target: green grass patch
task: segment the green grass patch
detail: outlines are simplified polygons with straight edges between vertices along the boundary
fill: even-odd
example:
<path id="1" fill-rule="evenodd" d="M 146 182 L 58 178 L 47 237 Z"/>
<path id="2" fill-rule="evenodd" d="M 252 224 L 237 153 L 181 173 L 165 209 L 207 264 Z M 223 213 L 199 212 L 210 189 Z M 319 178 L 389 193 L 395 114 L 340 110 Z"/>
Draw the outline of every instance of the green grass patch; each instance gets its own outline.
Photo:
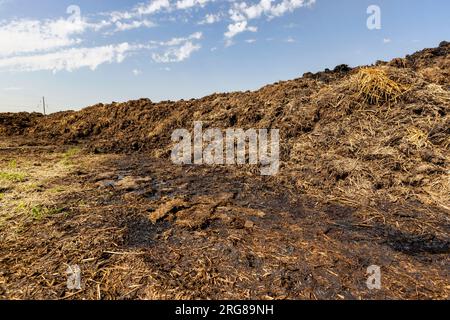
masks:
<path id="1" fill-rule="evenodd" d="M 16 210 L 14 211 L 18 212 L 22 212 L 27 210 L 27 205 L 23 202 L 19 202 L 16 207 Z"/>
<path id="2" fill-rule="evenodd" d="M 64 209 L 60 208 L 49 208 L 45 206 L 39 205 L 31 207 L 30 212 L 31 215 L 33 219 L 37 220 L 41 220 L 46 217 L 60 213 L 64 211 Z"/>
<path id="3" fill-rule="evenodd" d="M 27 204 L 23 202 L 19 202 L 14 210 L 18 213 L 25 213 L 30 215 L 32 219 L 37 220 L 41 220 L 49 216 L 50 216 L 64 212 L 65 210 L 64 208 L 50 207 L 43 205 L 35 205 Z"/>
<path id="4" fill-rule="evenodd" d="M 10 162 L 9 160 L 8 167 L 12 169 L 16 169 L 17 168 L 17 164 L 16 160 L 11 160 Z"/>
<path id="5" fill-rule="evenodd" d="M 44 191 L 44 187 L 41 185 L 37 183 L 31 183 L 23 185 L 20 189 L 24 191 L 25 192 L 40 192 Z"/>
<path id="6" fill-rule="evenodd" d="M 62 163 L 65 165 L 71 165 L 72 163 L 72 158 L 76 156 L 80 151 L 80 148 L 76 147 L 72 147 L 68 149 L 63 155 Z"/>
<path id="7" fill-rule="evenodd" d="M 53 193 L 61 193 L 67 190 L 63 187 L 56 187 L 48 189 L 48 192 Z"/>
<path id="8" fill-rule="evenodd" d="M 26 180 L 27 176 L 25 173 L 17 172 L 0 172 L 0 180 L 14 182 L 22 182 Z"/>
<path id="9" fill-rule="evenodd" d="M 64 155 L 67 157 L 72 157 L 76 155 L 80 152 L 80 148 L 76 147 L 72 147 L 70 148 L 66 151 Z"/>

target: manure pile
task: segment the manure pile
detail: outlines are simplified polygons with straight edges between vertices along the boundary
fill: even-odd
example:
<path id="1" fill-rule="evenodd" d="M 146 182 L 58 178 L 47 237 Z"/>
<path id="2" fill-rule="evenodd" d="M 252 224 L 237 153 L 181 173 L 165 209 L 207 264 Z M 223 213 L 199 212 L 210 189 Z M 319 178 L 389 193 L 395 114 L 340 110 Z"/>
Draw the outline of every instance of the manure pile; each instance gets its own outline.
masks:
<path id="1" fill-rule="evenodd" d="M 120 153 L 143 152 L 153 157 L 169 159 L 172 147 L 171 134 L 175 129 L 184 128 L 192 130 L 194 121 L 203 121 L 206 127 L 221 128 L 257 128 L 280 129 L 282 171 L 280 176 L 293 179 L 301 190 L 312 189 L 315 194 L 328 195 L 338 193 L 361 201 L 380 194 L 391 199 L 417 197 L 426 203 L 450 209 L 449 169 L 450 159 L 450 43 L 444 42 L 437 48 L 424 50 L 402 59 L 398 58 L 388 63 L 378 62 L 375 66 L 351 69 L 340 65 L 333 71 L 327 71 L 316 74 L 306 74 L 301 78 L 269 85 L 257 91 L 210 95 L 204 98 L 185 101 L 153 103 L 147 99 L 107 105 L 95 105 L 78 112 L 62 112 L 46 117 L 31 116 L 28 122 L 20 114 L 17 132 L 43 144 L 82 144 L 95 153 Z M 14 131 L 7 124 L 6 133 Z M 23 129 L 24 123 L 30 126 Z"/>
<path id="2" fill-rule="evenodd" d="M 62 112 L 46 116 L 35 114 L 0 114 L 0 133 L 3 137 L 1 164 L 10 179 L 21 167 L 32 170 L 20 188 L 6 182 L 0 189 L 1 212 L 17 212 L 0 220 L 0 238 L 4 244 L 0 250 L 0 297 L 117 299 L 162 298 L 280 299 L 427 298 L 449 299 L 450 210 L 450 43 L 442 42 L 439 47 L 370 66 L 354 68 L 342 65 L 330 70 L 266 86 L 257 91 L 215 94 L 199 99 L 154 103 L 147 99 L 89 107 L 77 112 Z M 172 131 L 182 128 L 192 130 L 195 121 L 202 121 L 206 128 L 280 129 L 280 170 L 276 176 L 261 177 L 253 166 L 175 166 L 170 161 Z M 65 289 L 63 266 L 68 263 L 78 263 L 84 271 L 85 287 L 79 293 Z M 383 289 L 376 291 L 367 290 L 365 272 L 368 265 L 380 265 L 383 272 Z M 27 182 L 40 185 L 40 191 L 26 189 Z"/>

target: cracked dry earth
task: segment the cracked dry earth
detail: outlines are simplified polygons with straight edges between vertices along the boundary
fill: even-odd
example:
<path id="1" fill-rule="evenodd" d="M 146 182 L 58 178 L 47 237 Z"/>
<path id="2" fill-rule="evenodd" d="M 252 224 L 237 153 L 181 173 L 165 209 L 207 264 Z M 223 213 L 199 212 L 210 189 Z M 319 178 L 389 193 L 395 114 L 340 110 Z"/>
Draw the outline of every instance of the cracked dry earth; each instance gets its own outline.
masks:
<path id="1" fill-rule="evenodd" d="M 321 200 L 298 191 L 295 184 L 281 183 L 274 177 L 260 177 L 248 167 L 237 168 L 224 166 L 179 166 L 141 154 L 128 155 L 90 154 L 81 149 L 65 146 L 25 147 L 10 141 L 1 148 L 0 263 L 0 299 L 321 299 L 448 299 L 449 263 L 445 224 L 428 226 L 436 233 L 412 234 L 401 230 L 400 224 L 379 223 L 375 217 L 395 217 L 396 221 L 414 220 L 432 214 L 445 222 L 446 212 L 415 203 L 393 204 L 387 201 L 375 203 L 371 208 Z M 366 268 L 371 265 L 380 265 L 382 274 L 381 290 L 368 290 Z M 68 291 L 66 271 L 69 265 L 80 265 L 82 289 Z"/>

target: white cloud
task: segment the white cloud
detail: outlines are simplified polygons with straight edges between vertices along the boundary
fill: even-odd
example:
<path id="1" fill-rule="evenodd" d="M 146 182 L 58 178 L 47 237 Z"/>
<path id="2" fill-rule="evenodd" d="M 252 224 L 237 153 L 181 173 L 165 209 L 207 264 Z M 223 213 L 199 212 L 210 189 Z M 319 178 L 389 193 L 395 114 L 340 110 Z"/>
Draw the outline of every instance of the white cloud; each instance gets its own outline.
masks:
<path id="1" fill-rule="evenodd" d="M 186 42 L 190 40 L 198 40 L 202 39 L 203 35 L 201 32 L 195 32 L 187 37 L 183 37 L 173 38 L 167 41 L 160 42 L 152 41 L 150 42 L 154 45 L 163 46 L 177 46 Z"/>
<path id="2" fill-rule="evenodd" d="M 142 71 L 138 69 L 133 69 L 132 71 L 133 75 L 138 76 L 142 74 Z"/>
<path id="3" fill-rule="evenodd" d="M 213 24 L 218 22 L 221 21 L 222 17 L 223 16 L 219 13 L 220 14 L 206 14 L 206 15 L 203 20 L 202 20 L 198 23 L 199 25 L 208 24 Z"/>
<path id="4" fill-rule="evenodd" d="M 230 16 L 233 21 L 241 21 L 255 19 L 259 18 L 264 15 L 270 18 L 276 17 L 280 17 L 286 13 L 291 12 L 302 7 L 310 6 L 314 4 L 317 0 L 283 0 L 279 1 L 269 0 L 260 0 L 259 3 L 253 5 L 249 5 L 245 2 L 236 2 L 230 10 Z"/>
<path id="5" fill-rule="evenodd" d="M 186 9 L 191 8 L 198 5 L 203 6 L 207 3 L 211 1 L 212 0 L 179 0 L 178 2 L 177 0 L 176 7 L 179 9 Z"/>
<path id="6" fill-rule="evenodd" d="M 392 42 L 392 40 L 388 38 L 384 38 L 383 41 L 384 44 L 387 44 Z"/>
<path id="7" fill-rule="evenodd" d="M 115 25 L 116 25 L 116 31 L 126 31 L 143 27 L 148 27 L 146 28 L 154 27 L 157 25 L 151 21 L 147 20 L 143 20 L 139 21 L 140 20 L 135 20 L 130 22 L 125 22 L 117 21 Z"/>
<path id="8" fill-rule="evenodd" d="M 215 0 L 179 0 L 173 3 L 168 0 L 150 0 L 146 2 L 138 4 L 128 11 L 114 11 L 107 14 L 111 19 L 114 23 L 121 20 L 125 20 L 134 19 L 148 15 L 153 15 L 161 12 L 165 10 L 169 12 L 176 9 L 181 10 L 186 10 L 196 6 L 204 6 L 208 3 Z"/>
<path id="9" fill-rule="evenodd" d="M 137 48 L 126 43 L 115 45 L 111 45 L 89 48 L 78 48 L 66 49 L 56 52 L 43 54 L 5 58 L 0 58 L 0 70 L 5 71 L 34 71 L 49 70 L 55 72 L 65 70 L 70 72 L 85 67 L 95 70 L 100 65 L 106 63 L 121 63 L 131 51 Z"/>
<path id="10" fill-rule="evenodd" d="M 203 34 L 200 32 L 196 32 L 186 37 L 173 38 L 167 41 L 159 42 L 152 41 L 151 43 L 152 45 L 164 48 L 161 53 L 153 53 L 152 58 L 155 62 L 159 63 L 163 63 L 180 62 L 185 60 L 191 56 L 195 51 L 201 50 L 201 44 L 195 43 L 203 38 Z"/>
<path id="11" fill-rule="evenodd" d="M 285 42 L 290 43 L 294 43 L 297 41 L 294 39 L 295 38 L 289 37 L 285 39 Z"/>
<path id="12" fill-rule="evenodd" d="M 228 38 L 230 39 L 234 37 L 238 34 L 247 31 L 254 32 L 258 31 L 256 27 L 251 27 L 246 24 L 248 24 L 247 21 L 240 21 L 242 22 L 237 22 L 233 24 L 228 25 L 228 31 L 224 34 L 226 38 Z"/>
<path id="13" fill-rule="evenodd" d="M 62 48 L 56 49 L 50 52 L 31 52 L 10 56 L 0 56 L 0 72 L 5 71 L 19 72 L 44 71 L 49 71 L 56 72 L 65 70 L 70 72 L 84 67 L 93 70 L 97 69 L 101 65 L 107 63 L 120 63 L 127 57 L 134 52 L 139 52 L 143 50 L 148 50 L 153 51 L 152 58 L 155 62 L 161 63 L 180 62 L 186 60 L 196 51 L 200 50 L 201 46 L 198 42 L 204 35 L 200 32 L 196 32 L 186 37 L 181 37 L 175 38 L 165 41 L 151 41 L 147 43 L 139 44 L 132 44 L 124 43 L 93 47 L 82 47 Z M 136 69 L 132 71 L 135 76 L 142 74 L 140 70 Z"/>
<path id="14" fill-rule="evenodd" d="M 190 57 L 193 52 L 200 50 L 201 46 L 197 44 L 192 43 L 191 41 L 187 41 L 182 45 L 178 47 L 172 47 L 166 50 L 164 53 L 160 54 L 154 53 L 152 56 L 153 60 L 158 63 L 163 63 L 180 62 Z"/>
<path id="15" fill-rule="evenodd" d="M 170 4 L 169 0 L 152 0 L 154 1 L 150 1 L 146 4 L 140 4 L 136 7 L 136 11 L 137 11 L 139 15 L 150 15 L 162 10 L 170 8 Z"/>
<path id="16" fill-rule="evenodd" d="M 84 67 L 94 70 L 100 65 L 106 63 L 120 63 L 130 52 L 149 50 L 154 61 L 163 63 L 184 61 L 201 48 L 200 41 L 203 36 L 200 31 L 185 37 L 175 37 L 166 41 L 150 41 L 145 44 L 121 44 L 99 45 L 97 36 L 103 36 L 102 41 L 116 32 L 156 26 L 159 20 L 165 23 L 181 21 L 189 22 L 194 16 L 190 9 L 202 9 L 203 20 L 193 22 L 201 25 L 217 23 L 228 17 L 230 21 L 224 33 L 226 47 L 232 45 L 235 37 L 243 32 L 258 32 L 257 27 L 250 25 L 252 20 L 262 18 L 271 19 L 313 4 L 316 0 L 227 0 L 213 11 L 205 10 L 208 4 L 216 0 L 147 0 L 123 10 L 88 16 L 88 20 L 82 16 L 76 18 L 45 20 L 16 19 L 11 21 L 0 21 L 0 70 L 26 71 L 49 70 L 56 72 L 62 70 L 72 71 Z M 257 40 L 251 38 L 244 41 L 251 44 Z M 106 31 L 89 37 L 91 33 L 101 31 Z"/>
<path id="17" fill-rule="evenodd" d="M 280 17 L 286 13 L 291 12 L 302 7 L 310 6 L 314 4 L 317 0 L 282 0 L 278 1 L 272 0 L 260 0 L 257 4 L 249 5 L 245 2 L 233 1 L 233 5 L 229 10 L 229 16 L 233 23 L 228 25 L 228 31 L 224 34 L 226 38 L 230 39 L 240 33 L 247 31 L 257 32 L 256 27 L 247 27 L 249 20 L 257 19 L 265 16 L 271 19 L 275 17 Z M 231 41 L 227 41 L 225 45 L 230 45 Z"/>
<path id="18" fill-rule="evenodd" d="M 288 12 L 292 12 L 297 9 L 305 6 L 309 7 L 315 4 L 316 0 L 284 0 L 282 1 L 276 5 L 272 6 L 272 8 L 270 12 L 270 15 L 277 17 L 281 16 Z"/>
<path id="19" fill-rule="evenodd" d="M 89 23 L 83 19 L 79 19 L 71 21 L 63 19 L 39 21 L 40 20 L 16 20 L 6 23 L 0 23 L 0 57 L 28 53 L 42 52 L 59 48 L 66 47 L 78 44 L 83 41 L 77 37 L 88 30 L 92 30 L 96 31 L 106 26 L 108 22 L 102 21 L 98 23 Z"/>
<path id="20" fill-rule="evenodd" d="M 236 43 L 231 39 L 226 39 L 225 42 L 225 47 L 230 47 L 234 45 Z"/>
<path id="21" fill-rule="evenodd" d="M 64 24 L 57 22 L 45 23 L 35 20 L 21 20 L 17 21 L 13 21 L 7 24 L 0 24 L 0 55 L 3 56 L 22 53 L 41 51 L 71 45 L 77 43 L 79 40 L 70 37 L 71 35 L 82 32 L 83 27 L 79 25 L 80 29 L 74 27 L 70 25 L 70 29 L 64 28 Z"/>
<path id="22" fill-rule="evenodd" d="M 142 16 L 155 14 L 161 11 L 170 9 L 170 4 L 169 0 L 153 0 L 146 3 L 141 3 L 132 8 L 131 11 L 115 11 L 108 13 L 111 19 L 114 23 L 121 20 L 127 20 L 137 18 Z"/>

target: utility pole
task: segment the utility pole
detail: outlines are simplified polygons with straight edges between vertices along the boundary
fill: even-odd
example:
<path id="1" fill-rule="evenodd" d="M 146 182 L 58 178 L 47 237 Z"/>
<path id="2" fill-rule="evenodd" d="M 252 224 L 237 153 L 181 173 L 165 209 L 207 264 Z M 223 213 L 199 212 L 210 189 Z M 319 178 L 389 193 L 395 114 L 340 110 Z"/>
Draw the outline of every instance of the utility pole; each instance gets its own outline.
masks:
<path id="1" fill-rule="evenodd" d="M 45 117 L 46 114 L 46 108 L 45 101 L 45 97 L 42 98 L 43 104 L 43 111 Z"/>

